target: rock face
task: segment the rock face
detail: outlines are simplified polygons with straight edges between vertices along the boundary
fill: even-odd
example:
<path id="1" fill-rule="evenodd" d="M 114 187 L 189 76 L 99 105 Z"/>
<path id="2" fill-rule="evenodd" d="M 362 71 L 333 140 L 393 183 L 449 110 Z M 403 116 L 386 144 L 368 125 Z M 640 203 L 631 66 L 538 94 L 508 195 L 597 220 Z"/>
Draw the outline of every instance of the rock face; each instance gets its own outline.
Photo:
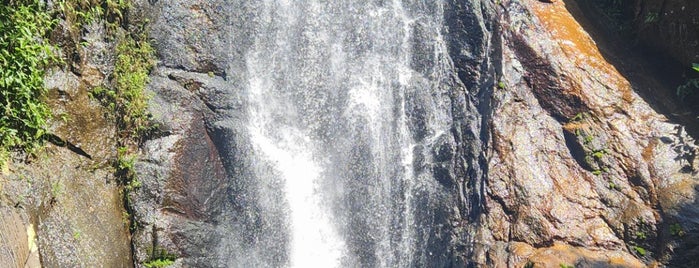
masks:
<path id="1" fill-rule="evenodd" d="M 681 126 L 668 123 L 667 119 L 653 111 L 633 90 L 629 83 L 603 58 L 595 44 L 568 12 L 577 8 L 572 2 L 548 4 L 513 1 L 501 4 L 503 37 L 501 82 L 505 85 L 493 95 L 492 137 L 489 160 L 487 211 L 477 225 L 487 246 L 482 249 L 480 264 L 501 266 L 522 265 L 529 261 L 535 264 L 553 265 L 557 262 L 586 266 L 595 264 L 641 266 L 654 260 L 668 261 L 676 241 L 682 240 L 677 231 L 672 235 L 669 227 L 674 226 L 686 230 L 697 227 L 682 219 L 680 211 L 690 208 L 694 198 L 695 172 L 694 145 Z M 590 249 L 600 252 L 593 257 L 570 252 L 570 247 Z"/>
<path id="2" fill-rule="evenodd" d="M 72 36 L 66 20 L 58 20 L 56 28 L 50 37 L 52 42 L 61 48 L 70 65 L 65 69 L 56 68 L 49 70 L 44 81 L 49 93 L 47 100 L 55 118 L 49 128 L 54 144 L 47 143 L 46 148 L 35 152 L 34 156 L 15 155 L 15 161 L 10 163 L 8 169 L 0 171 L 0 267 L 133 267 L 131 252 L 128 214 L 124 209 L 123 189 L 114 178 L 112 164 L 117 148 L 115 125 L 106 118 L 102 106 L 89 96 L 89 89 L 102 83 L 113 67 L 114 53 L 114 43 L 107 41 L 104 25 L 96 22 L 86 26 L 78 36 Z M 87 154 L 81 155 L 68 149 L 67 141 Z"/>
<path id="3" fill-rule="evenodd" d="M 128 217 L 124 216 L 122 193 L 113 176 L 109 162 L 116 146 L 113 138 L 114 130 L 107 122 L 98 103 L 90 101 L 83 78 L 67 72 L 55 71 L 47 80 L 47 85 L 54 97 L 50 104 L 56 113 L 63 113 L 70 117 L 70 123 L 59 121 L 52 127 L 52 132 L 59 137 L 77 145 L 91 155 L 92 160 L 77 154 L 65 148 L 49 144 L 46 150 L 38 152 L 36 159 L 27 163 L 20 161 L 11 164 L 6 173 L 0 174 L 0 246 L 0 263 L 5 267 L 132 267 L 128 225 Z"/>
<path id="4" fill-rule="evenodd" d="M 571 14 L 580 11 L 575 1 L 471 1 L 445 2 L 445 32 L 448 50 L 458 78 L 449 96 L 454 112 L 450 139 L 455 145 L 445 142 L 445 151 L 435 153 L 449 176 L 436 176 L 457 202 L 450 218 L 451 254 L 450 266 L 506 267 L 574 265 L 578 267 L 637 267 L 657 263 L 691 267 L 696 265 L 697 207 L 696 146 L 684 129 L 656 111 L 636 93 L 633 84 L 605 59 L 597 45 Z M 164 250 L 177 256 L 176 265 L 199 267 L 225 266 L 228 254 L 241 254 L 240 245 L 264 242 L 254 241 L 227 242 L 221 238 L 235 232 L 270 232 L 270 242 L 287 243 L 272 227 L 275 223 L 262 221 L 264 215 L 242 215 L 251 197 L 241 195 L 247 187 L 255 187 L 255 176 L 245 172 L 251 165 L 249 138 L 245 132 L 246 102 L 235 97 L 245 81 L 244 54 L 249 43 L 233 41 L 255 29 L 239 28 L 241 19 L 256 6 L 244 1 L 196 1 L 140 2 L 137 9 L 152 20 L 151 33 L 161 61 L 149 87 L 154 94 L 151 109 L 164 134 L 145 143 L 142 158 L 136 168 L 144 185 L 131 196 L 139 226 L 133 237 L 136 263 L 142 263 L 158 257 Z M 270 247 L 262 262 L 281 265 L 287 257 Z"/>

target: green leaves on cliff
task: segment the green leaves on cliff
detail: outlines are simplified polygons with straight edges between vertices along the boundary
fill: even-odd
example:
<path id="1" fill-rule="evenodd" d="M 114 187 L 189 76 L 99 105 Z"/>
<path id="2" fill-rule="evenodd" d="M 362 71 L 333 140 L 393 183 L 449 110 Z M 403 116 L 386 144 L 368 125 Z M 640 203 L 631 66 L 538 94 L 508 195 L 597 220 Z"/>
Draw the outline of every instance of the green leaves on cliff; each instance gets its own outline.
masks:
<path id="1" fill-rule="evenodd" d="M 49 109 L 44 101 L 47 90 L 44 86 L 43 77 L 45 68 L 56 59 L 53 47 L 44 39 L 54 22 L 40 0 L 19 0 L 0 5 L 0 114 L 0 166 L 4 166 L 9 157 L 9 151 L 15 149 L 32 150 L 42 143 L 42 137 L 46 130 L 47 121 L 51 114 Z"/>
<path id="2" fill-rule="evenodd" d="M 116 120 L 120 138 L 128 139 L 132 137 L 138 137 L 144 134 L 149 128 L 150 116 L 147 110 L 147 104 L 148 98 L 145 92 L 146 85 L 149 81 L 148 75 L 150 70 L 154 64 L 154 50 L 144 37 L 136 39 L 129 35 L 125 35 L 119 42 L 116 47 L 117 57 L 114 71 L 111 76 L 111 86 L 107 87 L 98 87 L 92 91 L 93 96 L 102 102 L 103 105 L 109 109 Z"/>
<path id="3" fill-rule="evenodd" d="M 693 79 L 688 79 L 684 85 L 681 85 L 677 87 L 676 92 L 677 96 L 678 96 L 683 99 L 684 99 L 692 95 L 696 95 L 698 90 L 699 90 L 699 78 L 695 78 Z M 699 72 L 699 63 L 692 63 L 692 69 L 698 72 Z"/>
<path id="4" fill-rule="evenodd" d="M 130 1 L 124 0 L 60 0 L 56 2 L 65 19 L 72 28 L 72 32 L 78 32 L 86 25 L 101 19 L 105 20 L 107 26 L 110 30 L 114 30 L 123 19 L 124 15 L 124 11 L 131 7 Z"/>

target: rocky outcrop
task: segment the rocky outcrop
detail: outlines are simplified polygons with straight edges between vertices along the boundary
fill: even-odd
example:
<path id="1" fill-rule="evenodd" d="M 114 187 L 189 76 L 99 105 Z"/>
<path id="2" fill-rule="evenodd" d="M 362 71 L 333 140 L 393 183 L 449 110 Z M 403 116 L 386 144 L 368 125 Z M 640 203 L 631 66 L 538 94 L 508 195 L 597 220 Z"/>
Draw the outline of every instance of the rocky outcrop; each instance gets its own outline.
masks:
<path id="1" fill-rule="evenodd" d="M 57 114 L 62 113 L 70 118 L 69 122 L 57 121 L 52 129 L 54 134 L 89 152 L 91 159 L 50 143 L 44 151 L 39 151 L 31 162 L 19 161 L 12 162 L 7 171 L 0 175 L 0 212 L 2 220 L 0 231 L 2 235 L 0 261 L 6 267 L 92 267 L 97 266 L 132 267 L 128 227 L 129 223 L 124 211 L 121 190 L 114 178 L 110 164 L 116 146 L 113 137 L 114 130 L 106 122 L 99 104 L 90 101 L 83 79 L 71 73 L 56 70 L 46 81 L 54 97 L 51 106 Z"/>
<path id="2" fill-rule="evenodd" d="M 474 262 L 489 266 L 521 266 L 529 262 L 546 267 L 560 263 L 579 266 L 612 265 L 639 267 L 654 261 L 668 262 L 677 242 L 683 240 L 678 231 L 697 228 L 689 221 L 683 220 L 679 212 L 687 209 L 694 200 L 696 180 L 695 146 L 681 126 L 667 122 L 667 118 L 657 113 L 636 94 L 630 84 L 600 53 L 594 42 L 568 11 L 577 8 L 574 2 L 543 3 L 534 1 L 502 1 L 498 7 L 503 34 L 501 75 L 493 97 L 490 146 L 488 153 L 487 197 L 485 211 L 476 225 L 478 230 Z M 593 255 L 582 253 L 581 249 L 595 251 Z"/>
<path id="3" fill-rule="evenodd" d="M 572 14 L 580 11 L 575 1 L 501 1 L 449 1 L 446 14 L 448 48 L 458 72 L 452 95 L 457 122 L 453 122 L 452 136 L 459 146 L 448 157 L 451 170 L 441 183 L 452 188 L 460 203 L 454 218 L 453 250 L 460 253 L 454 264 L 488 267 L 521 267 L 530 263 L 539 268 L 563 265 L 635 267 L 661 263 L 692 266 L 691 257 L 696 250 L 696 168 L 696 147 L 685 129 L 654 109 L 635 92 L 637 84 L 618 72 Z M 246 41 L 235 36 L 254 29 L 225 32 L 232 27 L 240 27 L 240 18 L 231 12 L 245 14 L 254 4 L 202 1 L 140 2 L 140 11 L 152 21 L 151 33 L 161 61 L 149 87 L 154 94 L 151 110 L 163 133 L 143 145 L 144 156 L 137 166 L 143 186 L 131 196 L 139 226 L 134 235 L 135 262 L 140 263 L 157 258 L 164 250 L 177 256 L 176 265 L 201 267 L 226 266 L 223 255 L 242 254 L 237 246 L 259 243 L 251 233 L 249 241 L 226 242 L 221 238 L 235 231 L 274 233 L 273 223 L 262 222 L 259 215 L 240 215 L 247 201 L 256 197 L 240 195 L 242 188 L 254 187 L 254 176 L 242 172 L 250 167 L 244 130 L 244 101 L 234 97 L 247 72 L 243 67 Z M 270 252 L 260 258 L 272 258 L 284 253 Z M 284 256 L 263 263 L 282 263 Z"/>
<path id="4" fill-rule="evenodd" d="M 104 24 L 96 22 L 86 26 L 80 36 L 73 36 L 67 21 L 60 19 L 51 37 L 51 42 L 61 47 L 61 54 L 68 63 L 64 70 L 56 67 L 48 71 L 44 81 L 49 92 L 47 100 L 54 117 L 49 128 L 50 138 L 45 149 L 39 149 L 29 156 L 17 153 L 7 169 L 0 171 L 0 267 L 133 267 L 132 263 L 128 213 L 124 209 L 123 188 L 114 176 L 113 162 L 116 157 L 116 129 L 99 103 L 89 96 L 89 89 L 102 84 L 112 69 L 114 58 L 114 40 L 106 41 Z"/>

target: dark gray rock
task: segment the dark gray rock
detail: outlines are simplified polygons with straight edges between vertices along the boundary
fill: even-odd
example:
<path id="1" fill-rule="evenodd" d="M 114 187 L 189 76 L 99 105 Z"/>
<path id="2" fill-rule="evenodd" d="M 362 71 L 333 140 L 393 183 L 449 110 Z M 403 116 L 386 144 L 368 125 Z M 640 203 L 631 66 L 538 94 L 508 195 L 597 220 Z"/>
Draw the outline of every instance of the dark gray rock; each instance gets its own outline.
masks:
<path id="1" fill-rule="evenodd" d="M 440 201 L 423 203 L 440 205 L 426 222 L 443 222 L 425 242 L 432 248 L 448 248 L 428 261 L 436 266 L 520 267 L 530 262 L 543 267 L 565 264 L 595 267 L 602 264 L 638 267 L 653 261 L 686 260 L 697 249 L 691 233 L 697 229 L 695 204 L 696 165 L 694 140 L 657 112 L 635 93 L 629 82 L 603 58 L 595 44 L 572 17 L 562 1 L 504 1 L 474 1 L 445 2 L 445 38 L 455 72 L 444 79 L 449 89 L 440 105 L 450 107 L 450 130 L 436 138 L 434 147 L 425 146 L 431 130 L 425 126 L 431 118 L 420 90 L 428 83 L 415 77 L 406 97 L 406 115 L 412 139 L 421 143 L 413 148 L 413 172 L 428 172 L 439 184 Z M 283 196 L 268 196 L 280 191 L 279 181 L 263 181 L 255 175 L 254 168 L 272 172 L 268 166 L 258 166 L 247 132 L 246 96 L 242 90 L 247 82 L 246 53 L 258 19 L 252 12 L 259 3 L 245 2 L 140 2 L 152 23 L 152 35 L 161 60 L 149 87 L 155 95 L 150 106 L 163 135 L 144 143 L 144 156 L 137 166 L 143 186 L 132 194 L 134 212 L 140 225 L 134 236 L 135 260 L 140 263 L 152 258 L 154 249 L 162 248 L 178 256 L 177 265 L 198 267 L 281 265 L 288 261 Z M 355 164 L 368 158 L 369 142 L 344 147 L 331 138 L 365 136 L 367 129 L 341 126 L 333 133 L 312 133 L 327 138 L 326 147 L 346 153 L 340 161 L 348 166 L 336 168 L 364 185 L 347 185 L 347 202 L 333 206 L 349 209 L 364 209 L 362 196 L 369 190 L 371 169 Z M 342 210 L 336 217 L 356 225 L 345 233 L 365 233 L 348 239 L 352 251 L 365 257 L 360 262 L 374 264 L 379 262 L 369 252 L 378 246 L 368 237 L 374 227 L 370 221 Z M 425 58 L 432 48 L 415 40 L 411 44 L 421 55 L 410 63 L 420 73 L 427 73 L 432 67 Z M 415 35 L 426 35 L 426 25 L 415 25 Z M 302 103 L 313 96 L 294 96 Z M 331 114 L 319 117 L 331 123 Z"/>

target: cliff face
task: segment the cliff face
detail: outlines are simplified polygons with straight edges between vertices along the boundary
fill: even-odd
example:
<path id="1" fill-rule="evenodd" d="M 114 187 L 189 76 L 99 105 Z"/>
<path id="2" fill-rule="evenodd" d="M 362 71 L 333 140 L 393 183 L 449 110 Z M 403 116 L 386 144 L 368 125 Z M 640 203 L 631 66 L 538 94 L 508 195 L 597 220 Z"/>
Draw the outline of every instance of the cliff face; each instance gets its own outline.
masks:
<path id="1" fill-rule="evenodd" d="M 110 167 L 116 151 L 115 126 L 106 119 L 100 104 L 88 97 L 88 89 L 101 81 L 109 70 L 111 50 L 112 44 L 103 41 L 104 33 L 102 28 L 94 25 L 86 35 L 91 42 L 74 53 L 83 60 L 75 62 L 72 70 L 51 69 L 45 80 L 46 86 L 49 90 L 49 105 L 57 119 L 64 116 L 65 120 L 55 120 L 49 131 L 64 142 L 48 143 L 45 150 L 39 150 L 34 157 L 21 158 L 9 164 L 8 169 L 0 173 L 0 263 L 4 267 L 132 267 L 129 234 L 128 214 L 124 215 L 122 192 Z M 65 48 L 74 47 L 77 41 L 71 40 L 67 33 L 66 24 L 62 20 L 55 33 L 56 42 Z M 90 154 L 91 159 L 69 150 L 66 145 L 66 141 Z"/>
<path id="2" fill-rule="evenodd" d="M 620 73 L 581 25 L 582 12 L 575 1 L 500 1 L 449 1 L 445 5 L 446 38 L 451 59 L 458 72 L 449 97 L 455 115 L 447 145 L 449 153 L 436 155 L 447 170 L 441 181 L 458 206 L 451 211 L 449 233 L 453 250 L 451 264 L 491 267 L 520 267 L 532 262 L 537 267 L 572 265 L 584 267 L 605 266 L 641 267 L 656 262 L 691 267 L 697 233 L 696 146 L 684 128 L 647 104 L 655 100 L 642 98 L 635 91 L 645 85 L 664 85 L 631 79 Z M 288 243 L 272 227 L 276 223 L 263 221 L 266 215 L 244 215 L 250 196 L 241 196 L 254 182 L 255 176 L 247 172 L 252 164 L 248 135 L 245 131 L 247 101 L 238 97 L 246 82 L 245 54 L 250 45 L 241 36 L 250 35 L 255 29 L 242 27 L 246 15 L 256 7 L 246 2 L 198 1 L 144 2 L 139 3 L 141 15 L 151 19 L 151 36 L 161 59 L 149 87 L 154 93 L 151 110 L 165 134 L 144 143 L 143 158 L 136 167 L 144 186 L 131 195 L 139 227 L 133 237 L 136 262 L 153 259 L 162 248 L 178 256 L 176 263 L 188 266 L 205 267 L 226 265 L 225 258 L 240 246 L 222 238 L 243 230 L 251 233 L 236 236 L 259 238 L 252 232 L 267 232 L 266 240 Z M 284 253 L 270 248 L 265 263 L 284 263 Z M 697 50 L 677 43 L 687 51 Z"/>
<path id="3" fill-rule="evenodd" d="M 506 88 L 496 91 L 493 98 L 492 138 L 489 154 L 486 211 L 478 224 L 483 241 L 480 264 L 521 265 L 527 262 L 553 265 L 557 262 L 586 265 L 607 264 L 637 266 L 657 260 L 665 262 L 675 253 L 679 259 L 683 253 L 675 250 L 678 242 L 687 239 L 678 234 L 697 228 L 685 217 L 692 214 L 696 179 L 693 141 L 680 126 L 668 122 L 667 118 L 657 113 L 633 91 L 634 87 L 602 55 L 594 42 L 570 13 L 579 12 L 575 2 L 567 1 L 548 4 L 533 1 L 521 2 L 502 3 L 501 13 L 503 34 L 502 59 L 502 79 Z"/>

